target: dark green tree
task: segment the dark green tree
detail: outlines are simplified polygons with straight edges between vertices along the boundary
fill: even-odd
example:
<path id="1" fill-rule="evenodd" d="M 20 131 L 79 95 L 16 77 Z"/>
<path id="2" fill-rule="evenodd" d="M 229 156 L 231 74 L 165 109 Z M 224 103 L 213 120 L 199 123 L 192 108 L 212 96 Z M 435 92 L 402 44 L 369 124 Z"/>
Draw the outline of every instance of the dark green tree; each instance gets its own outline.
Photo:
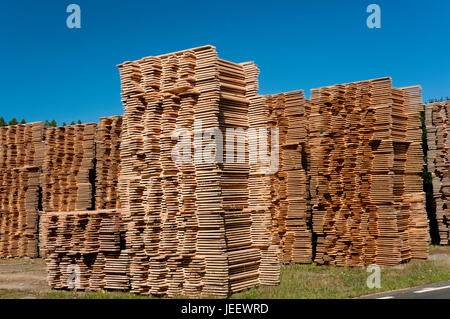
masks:
<path id="1" fill-rule="evenodd" d="M 57 127 L 57 123 L 54 119 L 50 122 L 50 126 L 53 127 Z"/>
<path id="2" fill-rule="evenodd" d="M 13 117 L 8 123 L 8 125 L 15 125 L 19 124 L 19 123 L 15 117 Z"/>
<path id="3" fill-rule="evenodd" d="M 66 122 L 62 122 L 64 123 L 62 124 L 63 126 L 67 126 Z"/>
<path id="4" fill-rule="evenodd" d="M 7 124 L 4 118 L 5 117 L 0 117 L 0 127 L 8 126 L 7 125 Z"/>
<path id="5" fill-rule="evenodd" d="M 443 102 L 448 101 L 449 99 L 448 95 L 447 97 L 435 98 L 429 99 L 427 103 Z"/>
<path id="6" fill-rule="evenodd" d="M 21 124 L 26 124 L 26 121 L 23 117 L 20 123 Z"/>
<path id="7" fill-rule="evenodd" d="M 76 124 L 73 120 L 70 125 L 76 125 Z"/>
<path id="8" fill-rule="evenodd" d="M 78 124 L 82 124 L 81 120 L 77 120 L 79 121 L 77 122 Z"/>
<path id="9" fill-rule="evenodd" d="M 50 126 L 50 123 L 47 118 L 44 123 L 44 126 Z"/>

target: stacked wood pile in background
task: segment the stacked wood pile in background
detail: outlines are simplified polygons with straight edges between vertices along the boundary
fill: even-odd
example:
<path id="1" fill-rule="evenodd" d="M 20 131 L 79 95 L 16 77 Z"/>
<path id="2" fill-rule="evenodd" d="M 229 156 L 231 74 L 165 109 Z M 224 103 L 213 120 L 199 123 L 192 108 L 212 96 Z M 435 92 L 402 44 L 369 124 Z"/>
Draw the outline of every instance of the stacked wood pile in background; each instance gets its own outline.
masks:
<path id="1" fill-rule="evenodd" d="M 102 117 L 98 125 L 93 123 L 52 128 L 45 128 L 45 158 L 41 180 L 43 187 L 43 210 L 40 214 L 39 234 L 40 248 L 40 257 L 46 257 L 47 225 L 48 221 L 45 212 L 50 211 L 62 212 L 67 211 L 73 211 L 98 210 L 120 208 L 117 185 L 120 166 L 120 150 L 122 123 L 122 116 Z"/>
<path id="2" fill-rule="evenodd" d="M 45 256 L 46 250 L 46 222 L 45 211 L 62 211 L 115 208 L 120 206 L 117 188 L 120 165 L 120 145 L 122 116 L 101 118 L 98 128 L 96 123 L 58 127 L 44 127 L 42 122 L 3 127 L 0 130 L 0 210 L 0 257 L 17 257 L 26 256 L 30 257 Z"/>
<path id="3" fill-rule="evenodd" d="M 224 296 L 259 283 L 259 268 L 261 256 L 259 249 L 253 247 L 251 235 L 251 216 L 248 206 L 249 195 L 248 186 L 249 167 L 247 162 L 223 163 L 219 160 L 208 161 L 208 150 L 202 149 L 200 143 L 212 145 L 211 135 L 217 135 L 217 128 L 224 134 L 223 141 L 227 139 L 229 128 L 245 130 L 249 126 L 248 117 L 247 79 L 244 66 L 219 59 L 214 47 L 206 46 L 155 57 L 149 57 L 133 62 L 126 62 L 119 66 L 122 86 L 122 96 L 125 107 L 121 152 L 121 174 L 119 180 L 121 206 L 130 212 L 127 225 L 127 242 L 130 246 L 130 270 L 132 291 L 137 293 L 173 296 L 177 294 Z M 177 128 L 191 134 L 182 143 L 190 145 L 194 161 L 173 161 L 172 150 L 177 142 L 172 137 Z M 195 127 L 200 119 L 202 127 Z M 227 158 L 228 153 L 224 151 L 223 158 Z M 233 147 L 236 152 L 239 145 Z M 242 135 L 239 130 L 235 134 Z"/>
<path id="4" fill-rule="evenodd" d="M 97 210 L 104 209 L 109 209 L 120 208 L 120 202 L 117 189 L 120 170 L 120 149 L 122 126 L 122 116 L 114 116 L 101 118 L 97 128 L 95 139 L 96 152 L 95 157 L 96 178 L 95 185 L 95 206 Z"/>
<path id="5" fill-rule="evenodd" d="M 302 91 L 294 91 L 292 92 L 266 96 L 265 103 L 268 109 L 268 121 L 273 128 L 278 128 L 280 145 L 278 170 L 271 177 L 271 202 L 273 206 L 275 226 L 273 230 L 274 236 L 280 239 L 281 251 L 281 263 L 310 263 L 312 258 L 312 233 L 310 225 L 311 216 L 309 206 L 309 180 L 307 171 L 308 161 L 308 127 L 309 103 L 305 98 Z"/>
<path id="6" fill-rule="evenodd" d="M 59 212 L 79 210 L 87 210 L 93 208 L 93 200 L 92 196 L 93 192 L 90 176 L 94 168 L 96 123 L 85 124 L 62 127 L 49 127 L 45 128 L 45 158 L 42 171 L 41 179 L 41 183 L 43 190 L 43 209 L 47 212 Z"/>
<path id="7" fill-rule="evenodd" d="M 97 211 L 86 211 L 47 213 L 46 216 L 48 220 L 47 253 L 48 283 L 53 289 L 71 288 L 81 290 L 95 290 L 104 289 L 129 290 L 129 267 L 128 254 L 125 248 L 125 224 L 123 223 L 121 210 L 99 210 Z"/>
<path id="8" fill-rule="evenodd" d="M 440 243 L 442 245 L 450 245 L 450 159 L 449 155 L 450 145 L 450 136 L 449 132 L 450 128 L 449 116 L 450 112 L 450 101 L 438 102 L 427 104 L 425 117 L 427 130 L 428 154 L 428 170 L 432 176 L 434 209 L 435 209 Z"/>
<path id="9" fill-rule="evenodd" d="M 42 140 L 43 122 L 37 122 L 0 128 L 0 241 L 0 257 L 38 257 L 38 232 L 37 228 L 39 203 L 39 176 L 43 158 L 43 144 Z"/>
<path id="10" fill-rule="evenodd" d="M 395 265 L 413 258 L 427 258 L 428 227 L 420 176 L 422 165 L 420 143 L 420 113 L 421 107 L 419 87 L 400 89 L 393 88 L 389 77 L 374 80 L 338 85 L 312 90 L 310 119 L 309 123 L 311 155 L 311 190 L 313 209 L 313 231 L 317 237 L 315 262 L 354 266 L 375 263 L 381 265 Z"/>

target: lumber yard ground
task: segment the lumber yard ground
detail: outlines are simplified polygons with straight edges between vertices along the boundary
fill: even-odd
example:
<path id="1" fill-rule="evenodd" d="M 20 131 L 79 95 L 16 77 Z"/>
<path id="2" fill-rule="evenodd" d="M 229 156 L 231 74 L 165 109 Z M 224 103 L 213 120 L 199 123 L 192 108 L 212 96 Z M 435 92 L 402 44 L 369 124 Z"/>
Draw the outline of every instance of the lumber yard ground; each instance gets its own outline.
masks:
<path id="1" fill-rule="evenodd" d="M 390 268 L 381 268 L 381 288 L 370 289 L 366 283 L 368 275 L 366 268 L 349 268 L 329 266 L 307 265 L 282 265 L 280 286 L 275 287 L 260 287 L 247 290 L 232 296 L 232 298 L 281 298 L 285 299 L 326 298 L 355 298 L 388 299 L 409 298 L 413 299 L 440 298 L 450 299 L 450 246 L 430 246 L 430 260 L 424 262 L 416 261 Z M 11 298 L 87 298 L 91 299 L 132 298 L 147 298 L 149 297 L 122 292 L 88 292 L 58 291 L 52 290 L 47 286 L 45 261 L 41 259 L 22 259 L 0 259 L 0 299 Z"/>

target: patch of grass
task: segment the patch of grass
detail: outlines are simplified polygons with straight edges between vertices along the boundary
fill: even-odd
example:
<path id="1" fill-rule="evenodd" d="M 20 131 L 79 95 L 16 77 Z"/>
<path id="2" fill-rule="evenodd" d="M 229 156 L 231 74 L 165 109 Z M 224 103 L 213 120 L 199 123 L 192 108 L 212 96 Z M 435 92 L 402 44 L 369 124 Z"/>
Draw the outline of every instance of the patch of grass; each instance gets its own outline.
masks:
<path id="1" fill-rule="evenodd" d="M 33 293 L 31 292 L 24 291 L 18 290 L 4 289 L 0 289 L 0 299 L 18 299 L 26 297 L 33 296 Z"/>
<path id="2" fill-rule="evenodd" d="M 253 299 L 265 298 L 270 299 L 329 299 L 352 298 L 374 293 L 411 287 L 442 281 L 450 280 L 450 258 L 441 260 L 415 261 L 393 268 L 381 268 L 381 288 L 371 289 L 367 287 L 366 281 L 369 274 L 364 267 L 346 267 L 326 266 L 314 264 L 302 265 L 282 265 L 281 270 L 281 281 L 278 287 L 257 287 L 233 295 L 232 298 Z M 431 247 L 431 253 L 450 252 L 450 247 L 437 247 Z"/>
<path id="3" fill-rule="evenodd" d="M 85 292 L 65 291 L 61 290 L 43 291 L 15 290 L 8 290 L 0 289 L 0 299 L 17 299 L 24 298 L 47 299 L 148 299 L 152 297 L 133 294 L 134 293 L 122 292 L 111 292 L 107 291 L 91 292 Z"/>

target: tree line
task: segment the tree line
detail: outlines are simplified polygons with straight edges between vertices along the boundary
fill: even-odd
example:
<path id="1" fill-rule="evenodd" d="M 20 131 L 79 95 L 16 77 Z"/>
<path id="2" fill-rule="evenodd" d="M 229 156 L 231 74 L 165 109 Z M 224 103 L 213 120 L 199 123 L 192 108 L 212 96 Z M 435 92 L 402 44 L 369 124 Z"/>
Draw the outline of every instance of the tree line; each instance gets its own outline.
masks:
<path id="1" fill-rule="evenodd" d="M 442 102 L 450 100 L 450 99 L 447 95 L 447 97 L 435 98 L 429 99 L 427 104 L 432 103 L 438 102 Z"/>
<path id="2" fill-rule="evenodd" d="M 5 117 L 0 117 L 0 127 L 10 126 L 12 125 L 25 124 L 27 123 L 25 119 L 23 119 L 19 122 L 14 116 L 10 121 L 7 122 L 4 118 Z M 53 127 L 57 127 L 58 125 L 56 121 L 54 119 L 50 121 L 46 119 L 44 123 L 44 126 Z M 79 119 L 76 123 L 73 120 L 69 125 L 83 124 L 82 123 Z M 63 121 L 62 126 L 67 126 L 67 123 Z"/>

